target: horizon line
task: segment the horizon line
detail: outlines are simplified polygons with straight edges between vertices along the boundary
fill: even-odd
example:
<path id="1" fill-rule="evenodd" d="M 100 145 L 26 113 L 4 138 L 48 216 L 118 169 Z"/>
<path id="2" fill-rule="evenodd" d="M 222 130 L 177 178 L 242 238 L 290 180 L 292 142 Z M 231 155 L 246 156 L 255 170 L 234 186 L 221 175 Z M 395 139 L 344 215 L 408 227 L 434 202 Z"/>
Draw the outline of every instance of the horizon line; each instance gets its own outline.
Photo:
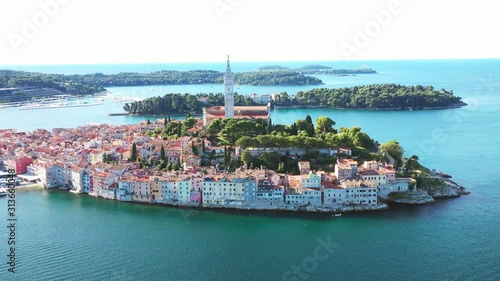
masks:
<path id="1" fill-rule="evenodd" d="M 359 59 L 347 60 L 343 59 L 331 60 L 330 59 L 322 60 L 313 59 L 307 60 L 261 60 L 263 61 L 255 60 L 233 60 L 232 63 L 270 63 L 281 62 L 285 63 L 308 62 L 355 62 L 378 61 L 440 61 L 463 60 L 496 60 L 500 59 L 500 57 L 478 57 L 476 58 L 421 58 L 399 59 Z M 177 64 L 216 63 L 226 63 L 226 61 L 182 61 L 160 62 L 106 62 L 84 63 L 58 63 L 52 64 L 44 63 L 22 64 L 0 64 L 0 67 L 11 66 L 63 66 L 86 65 L 130 65 L 153 64 Z"/>

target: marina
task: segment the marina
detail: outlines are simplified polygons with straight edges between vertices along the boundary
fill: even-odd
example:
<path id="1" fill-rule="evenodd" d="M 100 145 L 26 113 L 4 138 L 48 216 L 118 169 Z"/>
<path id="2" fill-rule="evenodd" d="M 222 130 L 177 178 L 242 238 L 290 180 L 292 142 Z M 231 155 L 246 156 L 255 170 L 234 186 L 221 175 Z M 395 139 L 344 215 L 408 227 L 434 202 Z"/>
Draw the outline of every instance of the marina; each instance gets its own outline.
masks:
<path id="1" fill-rule="evenodd" d="M 103 103 L 92 103 L 82 102 L 78 102 L 74 104 L 58 103 L 47 105 L 39 104 L 41 103 L 30 104 L 26 106 L 20 108 L 17 110 L 29 110 L 48 109 L 63 108 L 82 107 L 86 107 L 103 105 Z"/>

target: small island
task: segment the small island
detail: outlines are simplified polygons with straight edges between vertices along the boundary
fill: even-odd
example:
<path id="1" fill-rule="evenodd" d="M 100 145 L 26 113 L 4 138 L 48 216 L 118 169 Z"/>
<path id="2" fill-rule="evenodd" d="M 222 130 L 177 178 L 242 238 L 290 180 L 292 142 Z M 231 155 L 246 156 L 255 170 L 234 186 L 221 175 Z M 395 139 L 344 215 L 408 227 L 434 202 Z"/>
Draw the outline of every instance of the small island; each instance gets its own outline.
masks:
<path id="1" fill-rule="evenodd" d="M 285 92 L 273 95 L 270 99 L 271 109 L 302 108 L 321 108 L 344 109 L 375 110 L 413 110 L 436 109 L 455 108 L 467 105 L 458 97 L 453 95 L 453 91 L 448 91 L 444 89 L 437 91 L 431 86 L 406 86 L 394 84 L 378 84 L 334 89 L 321 88 L 303 92 L 299 92 L 295 95 L 289 95 Z M 192 94 L 170 93 L 163 96 L 154 97 L 125 104 L 124 109 L 126 113 L 134 115 L 145 115 L 190 114 L 197 115 L 202 114 L 202 108 L 224 104 L 224 95 L 220 93 L 204 93 Z M 235 105 L 260 105 L 250 96 L 240 95 L 236 93 L 234 97 Z"/>
<path id="2" fill-rule="evenodd" d="M 416 110 L 435 109 L 458 108 L 466 105 L 459 96 L 454 96 L 453 91 L 449 91 L 445 89 L 436 90 L 431 86 L 407 86 L 396 84 L 375 84 L 371 85 L 359 86 L 333 89 L 325 88 L 319 88 L 308 91 L 301 91 L 292 97 L 285 92 L 280 94 L 273 100 L 272 105 L 273 109 L 288 108 L 323 108 L 346 109 L 375 110 Z"/>

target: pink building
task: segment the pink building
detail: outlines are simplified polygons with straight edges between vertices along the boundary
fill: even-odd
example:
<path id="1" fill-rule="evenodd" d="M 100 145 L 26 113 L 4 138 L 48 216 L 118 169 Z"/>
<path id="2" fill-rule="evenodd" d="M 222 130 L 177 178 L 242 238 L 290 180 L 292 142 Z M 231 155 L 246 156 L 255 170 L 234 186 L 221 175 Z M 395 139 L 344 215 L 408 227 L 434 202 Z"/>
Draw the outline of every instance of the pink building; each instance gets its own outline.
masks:
<path id="1" fill-rule="evenodd" d="M 193 204 L 202 203 L 202 194 L 203 178 L 199 177 L 192 177 L 191 180 L 190 200 L 190 203 Z"/>
<path id="2" fill-rule="evenodd" d="M 15 160 L 11 160 L 5 161 L 8 163 L 6 163 L 9 169 L 13 169 L 15 170 L 17 174 L 23 174 L 27 172 L 27 166 L 31 165 L 33 161 L 32 158 L 23 156 L 24 157 L 20 157 Z"/>

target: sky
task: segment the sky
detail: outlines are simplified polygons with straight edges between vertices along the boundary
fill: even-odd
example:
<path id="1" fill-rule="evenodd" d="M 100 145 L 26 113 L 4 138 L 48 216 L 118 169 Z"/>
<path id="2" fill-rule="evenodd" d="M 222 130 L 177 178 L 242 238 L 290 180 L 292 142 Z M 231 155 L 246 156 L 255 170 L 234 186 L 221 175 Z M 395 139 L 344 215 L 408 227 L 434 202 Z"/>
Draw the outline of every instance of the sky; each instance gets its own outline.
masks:
<path id="1" fill-rule="evenodd" d="M 472 58 L 500 58 L 500 45 L 497 29 L 500 24 L 495 1 L 477 0 L 473 1 L 427 0 L 185 0 L 34 0 L 12 1 L 1 0 L 0 5 L 0 65 L 139 63 L 206 62 L 222 61 L 228 53 L 236 61 L 287 61 L 376 60 Z"/>

